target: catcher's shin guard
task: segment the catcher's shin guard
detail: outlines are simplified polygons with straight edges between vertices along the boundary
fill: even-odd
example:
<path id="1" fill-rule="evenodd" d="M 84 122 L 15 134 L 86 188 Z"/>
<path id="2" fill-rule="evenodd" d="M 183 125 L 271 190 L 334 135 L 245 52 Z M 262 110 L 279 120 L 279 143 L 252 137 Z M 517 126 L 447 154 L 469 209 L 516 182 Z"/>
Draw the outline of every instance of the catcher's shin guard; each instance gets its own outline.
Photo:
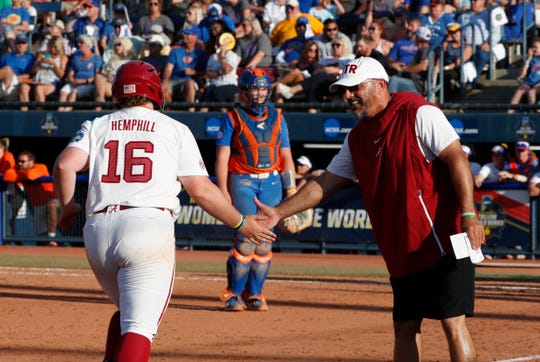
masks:
<path id="1" fill-rule="evenodd" d="M 227 270 L 228 290 L 234 295 L 240 296 L 246 284 L 249 274 L 253 254 L 247 256 L 240 254 L 237 250 L 233 248 L 232 252 L 227 261 Z"/>
<path id="2" fill-rule="evenodd" d="M 247 282 L 246 289 L 248 296 L 257 296 L 262 294 L 263 285 L 267 277 L 268 272 L 270 268 L 271 260 L 272 256 L 272 252 L 269 252 L 267 255 L 261 256 L 255 254 L 252 261 L 248 279 Z"/>

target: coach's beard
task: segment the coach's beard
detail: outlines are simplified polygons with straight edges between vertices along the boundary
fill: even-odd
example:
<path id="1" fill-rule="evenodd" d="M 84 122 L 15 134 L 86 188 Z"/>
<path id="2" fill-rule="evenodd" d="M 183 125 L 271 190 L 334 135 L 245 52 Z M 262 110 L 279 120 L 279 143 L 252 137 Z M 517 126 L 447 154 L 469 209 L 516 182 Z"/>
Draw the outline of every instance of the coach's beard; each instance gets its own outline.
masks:
<path id="1" fill-rule="evenodd" d="M 355 118 L 361 121 L 366 117 L 366 105 L 363 99 L 354 97 L 356 98 L 349 99 L 348 102 L 350 106 L 351 112 Z"/>

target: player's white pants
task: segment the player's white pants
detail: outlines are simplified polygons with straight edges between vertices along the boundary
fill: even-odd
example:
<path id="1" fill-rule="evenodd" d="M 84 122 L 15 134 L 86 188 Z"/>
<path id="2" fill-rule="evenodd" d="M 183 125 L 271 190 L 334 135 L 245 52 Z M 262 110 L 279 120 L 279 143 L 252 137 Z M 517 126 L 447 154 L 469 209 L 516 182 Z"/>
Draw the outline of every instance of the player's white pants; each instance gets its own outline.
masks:
<path id="1" fill-rule="evenodd" d="M 140 334 L 152 340 L 157 333 L 158 325 L 167 306 L 171 295 L 174 281 L 175 259 L 174 219 L 169 212 L 154 208 L 133 208 L 120 211 L 113 211 L 96 214 L 87 219 L 83 232 L 87 256 L 91 267 L 100 285 L 120 311 L 122 336 L 128 332 Z"/>

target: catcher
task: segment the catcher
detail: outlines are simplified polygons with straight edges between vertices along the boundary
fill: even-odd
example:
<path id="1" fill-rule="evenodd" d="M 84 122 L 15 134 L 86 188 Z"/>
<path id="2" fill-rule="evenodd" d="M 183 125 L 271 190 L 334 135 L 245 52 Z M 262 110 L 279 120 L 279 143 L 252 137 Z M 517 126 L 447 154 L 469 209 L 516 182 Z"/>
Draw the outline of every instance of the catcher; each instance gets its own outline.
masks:
<path id="1" fill-rule="evenodd" d="M 282 187 L 288 196 L 296 192 L 294 177 L 294 162 L 291 152 L 288 131 L 285 119 L 269 101 L 272 87 L 270 79 L 262 69 L 248 69 L 241 74 L 238 81 L 239 103 L 222 118 L 217 143 L 217 155 L 215 171 L 218 186 L 226 197 L 243 213 L 247 215 L 256 214 L 258 209 L 254 202 L 255 197 L 268 205 L 276 205 L 282 200 Z M 225 311 L 242 311 L 246 309 L 258 311 L 268 311 L 267 303 L 262 293 L 263 286 L 269 270 L 272 257 L 271 243 L 263 243 L 257 245 L 237 233 L 227 261 L 227 287 L 220 297 L 225 304 Z"/>

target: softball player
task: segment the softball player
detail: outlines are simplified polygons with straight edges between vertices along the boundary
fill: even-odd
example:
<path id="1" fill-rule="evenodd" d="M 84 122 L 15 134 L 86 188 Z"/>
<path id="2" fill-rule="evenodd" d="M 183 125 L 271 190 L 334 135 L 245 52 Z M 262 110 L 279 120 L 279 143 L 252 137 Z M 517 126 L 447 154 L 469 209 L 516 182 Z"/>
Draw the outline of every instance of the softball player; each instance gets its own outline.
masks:
<path id="1" fill-rule="evenodd" d="M 288 194 L 296 192 L 294 177 L 294 163 L 291 152 L 286 121 L 268 100 L 270 96 L 271 82 L 268 76 L 260 69 L 248 69 L 239 76 L 239 94 L 241 103 L 236 105 L 222 120 L 217 142 L 216 176 L 218 185 L 227 198 L 242 212 L 249 215 L 257 213 L 257 207 L 253 202 L 255 196 L 269 205 L 277 205 L 282 197 L 282 183 Z M 238 234 L 235 238 L 227 264 L 228 286 L 221 296 L 221 300 L 225 303 L 225 309 L 231 311 L 241 311 L 247 308 L 251 310 L 264 311 L 268 309 L 266 301 L 262 293 L 263 286 L 269 270 L 272 256 L 271 244 L 263 243 L 256 245 Z"/>
<path id="2" fill-rule="evenodd" d="M 131 61 L 120 67 L 113 85 L 113 100 L 120 110 L 84 123 L 67 147 L 58 158 L 54 170 L 54 180 L 63 208 L 60 220 L 60 227 L 72 226 L 81 207 L 73 201 L 76 173 L 89 168 L 89 184 L 86 205 L 86 221 L 83 234 L 88 260 L 99 283 L 118 309 L 110 320 L 105 356 L 105 361 L 149 361 L 151 342 L 156 335 L 159 323 L 168 304 L 173 286 L 175 266 L 175 245 L 174 222 L 179 209 L 178 193 L 183 185 L 192 198 L 209 213 L 240 232 L 244 237 L 253 242 L 272 242 L 275 235 L 257 224 L 253 216 L 245 217 L 233 207 L 214 184 L 210 181 L 194 137 L 186 126 L 154 110 L 163 106 L 163 100 L 158 72 L 149 64 L 141 61 Z"/>

